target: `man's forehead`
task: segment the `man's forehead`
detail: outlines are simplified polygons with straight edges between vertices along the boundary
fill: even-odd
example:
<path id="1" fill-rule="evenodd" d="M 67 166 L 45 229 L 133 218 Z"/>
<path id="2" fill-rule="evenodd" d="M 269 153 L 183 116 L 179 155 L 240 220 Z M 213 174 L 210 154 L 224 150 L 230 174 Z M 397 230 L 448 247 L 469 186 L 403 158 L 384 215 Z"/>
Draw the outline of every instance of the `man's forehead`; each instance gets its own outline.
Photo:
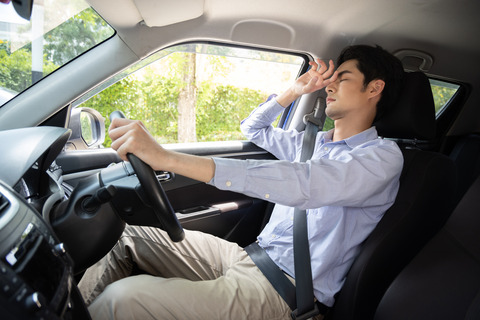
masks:
<path id="1" fill-rule="evenodd" d="M 348 60 L 342 63 L 337 69 L 337 70 L 339 74 L 342 73 L 342 74 L 347 73 L 356 73 L 360 72 L 358 68 L 357 60 L 355 59 L 351 60 Z"/>

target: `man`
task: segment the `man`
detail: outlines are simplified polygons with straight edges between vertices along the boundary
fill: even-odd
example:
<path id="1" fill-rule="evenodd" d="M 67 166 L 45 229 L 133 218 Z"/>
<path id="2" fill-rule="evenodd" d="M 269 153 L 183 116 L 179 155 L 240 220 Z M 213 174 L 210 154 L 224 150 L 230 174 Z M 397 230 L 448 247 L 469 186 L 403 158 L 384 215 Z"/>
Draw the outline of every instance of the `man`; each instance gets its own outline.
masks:
<path id="1" fill-rule="evenodd" d="M 112 139 L 112 146 L 124 160 L 128 152 L 134 153 L 155 169 L 170 171 L 229 190 L 268 200 L 277 204 L 268 223 L 258 238 L 259 244 L 279 267 L 294 280 L 292 227 L 294 207 L 307 209 L 308 232 L 315 298 L 329 307 L 334 304 L 334 294 L 340 290 L 346 273 L 358 253 L 359 246 L 373 229 L 393 202 L 397 193 L 403 160 L 401 152 L 394 142 L 380 139 L 372 124 L 395 100 L 403 73 L 401 62 L 379 47 L 353 46 L 345 49 L 339 57 L 336 72 L 332 60 L 328 66 L 322 61 L 310 62 L 311 69 L 296 80 L 293 86 L 279 96 L 259 106 L 242 124 L 242 130 L 250 140 L 274 154 L 280 160 L 260 161 L 204 158 L 165 150 L 157 143 L 140 122 L 123 119 L 113 121 L 109 133 Z M 87 271 L 79 285 L 93 319 L 290 319 L 291 310 L 242 248 L 235 244 L 198 232 L 186 231 L 186 239 L 180 243 L 171 243 L 162 231 L 154 228 L 127 227 L 122 237 L 112 251 L 98 263 Z M 284 109 L 300 96 L 324 88 L 328 92 L 326 114 L 336 123 L 332 131 L 318 133 L 314 153 L 310 161 L 299 163 L 303 132 L 287 131 L 272 127 L 271 124 Z M 149 274 L 128 277 L 135 267 Z"/>

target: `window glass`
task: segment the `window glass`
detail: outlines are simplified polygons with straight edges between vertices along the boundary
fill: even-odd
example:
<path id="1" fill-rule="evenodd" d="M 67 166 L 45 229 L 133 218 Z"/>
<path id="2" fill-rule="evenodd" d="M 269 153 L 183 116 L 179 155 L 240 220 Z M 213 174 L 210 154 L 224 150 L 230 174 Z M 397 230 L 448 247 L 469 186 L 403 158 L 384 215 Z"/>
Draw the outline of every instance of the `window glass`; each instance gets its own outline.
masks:
<path id="1" fill-rule="evenodd" d="M 20 92 L 26 89 L 55 70 L 114 34 L 114 30 L 83 0 L 43 0 L 34 2 L 30 20 L 26 20 L 17 14 L 11 1 L 8 5 L 0 3 L 0 106 L 7 102 Z"/>
<path id="2" fill-rule="evenodd" d="M 116 110 L 120 110 L 129 118 L 143 121 L 149 130 L 159 143 L 177 143 L 211 141 L 240 140 L 245 139 L 239 128 L 241 120 L 248 116 L 250 112 L 271 94 L 281 92 L 291 85 L 306 63 L 306 58 L 302 56 L 226 46 L 207 44 L 186 44 L 165 49 L 132 67 L 86 95 L 76 102 L 74 106 L 90 107 L 99 111 L 107 120 L 109 114 Z M 105 147 L 110 146 L 111 140 L 106 136 Z M 110 123 L 108 119 L 105 124 L 107 129 Z"/>
<path id="3" fill-rule="evenodd" d="M 431 86 L 434 99 L 436 115 L 438 117 L 452 99 L 458 90 L 460 86 L 459 85 L 443 81 L 433 79 L 429 79 Z"/>

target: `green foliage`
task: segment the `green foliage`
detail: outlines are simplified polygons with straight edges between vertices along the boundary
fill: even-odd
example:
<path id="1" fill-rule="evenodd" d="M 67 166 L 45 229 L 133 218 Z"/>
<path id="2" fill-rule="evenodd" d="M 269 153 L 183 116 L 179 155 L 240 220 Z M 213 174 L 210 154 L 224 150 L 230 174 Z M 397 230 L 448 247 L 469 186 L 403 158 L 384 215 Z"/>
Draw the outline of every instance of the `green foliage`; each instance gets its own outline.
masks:
<path id="1" fill-rule="evenodd" d="M 239 128 L 240 121 L 248 116 L 255 106 L 266 100 L 267 95 L 259 91 L 245 88 L 238 88 L 230 86 L 214 86 L 208 82 L 204 82 L 200 87 L 197 98 L 197 137 L 198 141 L 211 141 L 234 140 L 243 139 L 244 137 Z"/>
<path id="2" fill-rule="evenodd" d="M 122 110 L 128 118 L 141 120 L 159 143 L 176 143 L 178 135 L 178 121 L 179 113 L 177 109 L 180 91 L 186 86 L 184 72 L 190 72 L 186 66 L 189 56 L 199 48 L 189 48 L 186 52 L 178 51 L 170 54 L 132 74 L 101 92 L 83 104 L 82 107 L 89 107 L 97 110 L 107 119 L 109 114 L 115 110 Z M 267 95 L 259 91 L 218 84 L 214 82 L 214 77 L 226 76 L 229 69 L 229 63 L 224 57 L 216 55 L 208 55 L 201 58 L 207 63 L 202 65 L 210 71 L 205 73 L 210 76 L 194 84 L 196 91 L 196 112 L 195 126 L 196 130 L 196 141 L 217 141 L 245 139 L 239 128 L 240 121 L 249 115 L 252 109 L 265 100 Z M 110 146 L 111 140 L 107 137 L 104 146 Z M 105 126 L 109 127 L 109 119 Z"/>
<path id="3" fill-rule="evenodd" d="M 73 17 L 58 27 L 53 29 L 44 35 L 43 74 L 45 76 L 49 74 L 62 65 L 68 62 L 113 34 L 113 30 L 90 8 L 88 8 Z M 31 43 L 11 53 L 11 43 L 0 39 L 0 86 L 19 92 L 20 92 L 32 85 L 32 56 Z"/>
<path id="4" fill-rule="evenodd" d="M 457 89 L 439 86 L 436 86 L 432 85 L 432 90 L 435 106 L 435 111 L 438 112 L 453 96 L 456 93 Z"/>
<path id="5" fill-rule="evenodd" d="M 127 117 L 132 117 L 132 112 L 136 109 L 137 103 L 139 100 L 139 96 L 135 81 L 126 78 L 111 86 L 105 90 L 89 99 L 89 100 L 82 104 L 82 107 L 88 107 L 96 110 L 101 113 L 105 120 L 106 129 L 110 126 L 109 114 L 116 110 L 120 110 L 124 112 Z M 106 145 L 110 146 L 111 140 L 107 134 L 105 144 Z"/>
<path id="6" fill-rule="evenodd" d="M 177 143 L 177 123 L 178 113 L 176 109 L 180 87 L 175 79 L 169 79 L 152 75 L 147 75 L 145 81 L 136 81 L 132 78 L 125 78 L 85 102 L 80 106 L 93 108 L 100 112 L 105 119 L 106 131 L 110 123 L 107 115 L 116 110 L 122 110 L 128 118 L 140 120 L 144 123 L 153 136 L 161 143 Z M 215 86 L 208 80 L 199 86 L 196 105 L 197 111 L 196 127 L 198 141 L 219 141 L 245 139 L 239 128 L 240 121 L 249 115 L 253 108 L 266 99 L 266 95 L 258 91 L 228 86 Z M 111 141 L 107 134 L 104 146 L 109 148 Z"/>
<path id="7" fill-rule="evenodd" d="M 8 51 L 0 49 L 0 86 L 13 90 L 17 92 L 21 92 L 32 84 L 32 55 L 30 50 L 23 48 L 16 51 L 8 55 Z M 48 74 L 57 68 L 52 62 L 46 60 L 44 55 L 44 74 Z"/>
<path id="8" fill-rule="evenodd" d="M 89 114 L 87 114 L 82 112 L 80 115 L 80 121 L 82 136 L 87 145 L 91 144 L 93 142 L 92 127 L 92 122 L 90 117 Z"/>
<path id="9" fill-rule="evenodd" d="M 177 106 L 179 91 L 179 82 L 174 78 L 156 77 L 150 74 L 138 89 L 141 95 L 141 101 L 131 113 L 131 118 L 134 119 L 142 120 L 150 131 L 160 143 L 172 143 L 177 141 L 177 121 L 178 115 Z"/>
<path id="10" fill-rule="evenodd" d="M 44 50 L 48 59 L 57 65 L 63 65 L 112 35 L 113 31 L 105 22 L 102 18 L 97 15 L 93 9 L 87 8 L 62 24 L 61 26 L 52 30 L 44 35 L 45 43 Z"/>
<path id="11" fill-rule="evenodd" d="M 328 117 L 327 116 L 322 130 L 325 131 L 326 131 L 330 130 L 334 128 L 334 121 L 330 118 Z"/>
<path id="12" fill-rule="evenodd" d="M 31 52 L 24 49 L 19 49 L 9 56 L 5 50 L 0 50 L 0 86 L 19 92 L 30 85 L 32 81 L 31 70 Z"/>

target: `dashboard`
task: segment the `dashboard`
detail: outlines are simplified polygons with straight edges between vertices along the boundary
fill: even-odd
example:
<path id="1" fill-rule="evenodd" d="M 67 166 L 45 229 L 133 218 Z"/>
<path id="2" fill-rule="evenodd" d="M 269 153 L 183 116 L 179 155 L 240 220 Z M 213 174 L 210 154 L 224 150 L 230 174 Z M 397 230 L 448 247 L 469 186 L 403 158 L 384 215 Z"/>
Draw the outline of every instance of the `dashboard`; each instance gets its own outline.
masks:
<path id="1" fill-rule="evenodd" d="M 55 161 L 64 148 L 72 132 L 68 129 L 56 127 L 35 127 L 0 131 L 0 180 L 0 313 L 4 319 L 88 319 L 89 317 L 75 283 L 75 276 L 99 260 L 111 249 L 121 236 L 126 224 L 164 227 L 154 207 L 148 199 L 130 163 L 126 162 L 117 163 L 85 176 L 73 188 L 63 182 L 62 168 Z"/>
<path id="2" fill-rule="evenodd" d="M 61 169 L 55 165 L 54 160 L 63 148 L 70 134 L 68 129 L 44 127 L 12 130 L 0 132 L 0 147 L 3 153 L 0 159 L 0 240 L 0 311 L 3 319 L 58 319 L 62 318 L 79 319 L 89 319 L 88 312 L 75 284 L 73 266 L 73 262 L 66 249 L 65 244 L 58 239 L 45 217 L 49 216 L 54 204 L 64 199 L 65 195 L 61 186 Z"/>

